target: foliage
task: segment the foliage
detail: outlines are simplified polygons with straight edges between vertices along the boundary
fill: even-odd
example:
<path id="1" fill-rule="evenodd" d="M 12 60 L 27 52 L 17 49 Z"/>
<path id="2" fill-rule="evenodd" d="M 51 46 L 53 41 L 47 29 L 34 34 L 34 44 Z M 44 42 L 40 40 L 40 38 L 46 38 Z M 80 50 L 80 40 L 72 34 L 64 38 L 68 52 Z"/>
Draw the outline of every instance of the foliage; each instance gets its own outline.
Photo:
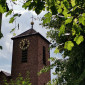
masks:
<path id="1" fill-rule="evenodd" d="M 0 17 L 1 17 L 1 13 L 7 12 L 8 10 L 7 3 L 6 5 L 6 0 L 0 0 Z M 3 36 L 3 34 L 1 32 L 1 26 L 0 28 L 0 40 Z M 1 19 L 0 20 L 0 27 L 1 25 Z M 0 46 L 0 49 L 2 49 L 2 46 Z"/>
<path id="2" fill-rule="evenodd" d="M 49 12 L 47 13 L 46 13 L 42 19 L 43 21 L 42 25 L 46 27 L 46 28 L 50 30 L 50 31 L 47 32 L 47 37 L 50 37 L 52 42 L 53 43 L 51 47 L 56 47 L 55 53 L 59 53 L 59 52 L 63 54 L 64 59 L 58 60 L 60 59 L 55 59 L 54 64 L 50 65 L 52 66 L 56 66 L 56 68 L 55 72 L 58 76 L 58 85 L 84 85 L 84 83 L 85 75 L 84 77 L 85 71 L 85 67 L 84 62 L 85 64 L 85 57 L 84 59 L 85 51 L 84 53 L 85 47 L 85 39 L 84 41 L 85 33 L 85 0 L 37 0 L 33 1 L 31 0 L 27 0 L 27 1 L 23 6 L 24 8 L 28 8 L 29 10 L 33 10 L 32 9 L 38 14 L 44 9 L 45 9 Z M 42 8 L 39 7 L 37 8 L 38 5 L 36 4 L 40 3 L 44 6 L 41 6 Z M 36 11 L 36 7 L 37 9 L 39 11 Z M 47 71 L 46 69 L 45 67 L 45 71 Z M 44 70 L 41 71 L 44 72 Z"/>
<path id="3" fill-rule="evenodd" d="M 29 73 L 27 73 L 27 75 L 25 79 L 23 79 L 23 78 L 20 73 L 19 75 L 15 80 L 11 79 L 8 84 L 7 80 L 5 80 L 5 85 L 31 85 L 29 75 Z"/>
<path id="4" fill-rule="evenodd" d="M 21 15 L 22 14 L 14 13 L 12 4 L 17 4 L 14 2 L 18 0 L 8 0 L 10 1 L 9 5 L 10 3 L 12 7 L 12 9 L 10 9 L 8 8 L 8 4 L 6 0 L 0 0 L 0 17 L 1 15 L 2 14 L 6 12 L 7 12 L 6 15 L 6 17 L 12 14 L 14 15 L 10 18 L 10 19 L 9 23 L 13 23 L 15 20 L 15 23 L 16 23 L 15 19 L 16 20 L 17 15 L 19 18 Z M 3 37 L 1 31 L 1 26 L 0 29 L 0 39 Z M 15 28 L 13 28 L 10 32 L 10 33 L 14 31 L 15 29 L 16 27 L 15 25 Z M 0 27 L 1 25 L 1 21 L 2 19 L 0 18 Z M 17 34 L 13 33 L 13 37 L 14 36 Z M 0 49 L 2 49 L 2 46 L 0 46 Z M 18 23 L 18 27 L 19 29 L 19 25 Z"/>
<path id="5" fill-rule="evenodd" d="M 26 0 L 23 5 L 22 7 L 29 10 L 33 10 L 38 14 L 40 14 L 43 10 L 47 10 L 49 12 L 47 13 L 46 13 L 42 19 L 43 23 L 41 24 L 46 27 L 46 28 L 50 30 L 47 33 L 47 37 L 51 38 L 51 42 L 54 43 L 50 46 L 53 47 L 51 48 L 56 47 L 55 52 L 55 53 L 59 53 L 59 52 L 63 54 L 64 59 L 58 60 L 60 59 L 54 59 L 53 58 L 54 62 L 50 67 L 50 69 L 52 69 L 51 67 L 57 66 L 56 67 L 55 72 L 58 76 L 57 80 L 58 80 L 57 84 L 60 85 L 84 85 L 85 76 L 85 64 L 84 66 L 85 60 L 85 41 L 85 8 L 85 0 Z M 14 16 L 10 19 L 10 23 L 13 23 L 14 19 L 15 21 L 15 16 Z M 1 13 L 6 12 L 3 9 L 2 5 L 0 4 Z M 18 1 L 16 0 L 12 0 L 12 2 Z M 10 13 L 10 12 L 6 15 L 8 16 Z M 3 5 L 4 7 L 6 6 L 4 5 Z M 48 69 L 46 70 L 45 68 L 46 72 Z"/>
<path id="6" fill-rule="evenodd" d="M 0 13 L 4 13 L 4 12 L 8 11 L 8 6 L 7 8 L 6 0 L 0 0 Z"/>
<path id="7" fill-rule="evenodd" d="M 53 79 L 53 80 L 48 82 L 47 85 L 56 85 L 58 81 L 56 80 L 58 79 Z"/>

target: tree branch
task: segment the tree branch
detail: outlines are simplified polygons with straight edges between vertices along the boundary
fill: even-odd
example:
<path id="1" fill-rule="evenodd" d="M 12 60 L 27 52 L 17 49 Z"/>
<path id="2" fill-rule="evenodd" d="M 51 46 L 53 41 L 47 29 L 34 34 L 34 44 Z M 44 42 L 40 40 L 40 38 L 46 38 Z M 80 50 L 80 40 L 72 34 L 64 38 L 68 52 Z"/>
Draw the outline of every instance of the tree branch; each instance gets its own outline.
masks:
<path id="1" fill-rule="evenodd" d="M 2 18 L 2 14 L 0 12 L 0 33 L 1 31 L 1 26 Z"/>

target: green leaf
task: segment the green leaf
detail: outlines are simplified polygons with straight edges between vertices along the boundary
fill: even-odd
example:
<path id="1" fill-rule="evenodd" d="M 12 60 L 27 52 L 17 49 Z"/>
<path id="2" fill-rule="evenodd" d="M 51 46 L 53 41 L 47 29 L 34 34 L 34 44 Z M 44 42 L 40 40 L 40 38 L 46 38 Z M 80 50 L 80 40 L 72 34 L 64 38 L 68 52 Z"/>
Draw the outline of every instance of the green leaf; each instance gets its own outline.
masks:
<path id="1" fill-rule="evenodd" d="M 31 1 L 27 2 L 26 2 L 22 7 L 26 9 L 28 8 L 28 7 L 31 3 Z"/>
<path id="2" fill-rule="evenodd" d="M 3 36 L 3 35 L 0 31 L 0 40 Z"/>
<path id="3" fill-rule="evenodd" d="M 50 13 L 48 13 L 44 15 L 45 19 L 43 20 L 43 24 L 49 23 L 51 20 L 52 14 Z"/>
<path id="4" fill-rule="evenodd" d="M 81 15 L 85 17 L 85 13 L 84 13 Z"/>
<path id="5" fill-rule="evenodd" d="M 56 75 L 56 72 L 51 73 L 54 75 Z"/>
<path id="6" fill-rule="evenodd" d="M 51 20 L 51 18 L 47 18 L 43 20 L 43 24 L 49 23 Z"/>
<path id="7" fill-rule="evenodd" d="M 38 16 L 40 14 L 42 10 L 40 10 L 37 8 L 36 7 L 35 11 Z"/>
<path id="8" fill-rule="evenodd" d="M 76 18 L 75 17 L 74 22 L 77 23 L 78 19 Z"/>
<path id="9" fill-rule="evenodd" d="M 59 53 L 59 51 L 58 47 L 56 47 L 54 52 L 55 54 Z"/>
<path id="10" fill-rule="evenodd" d="M 79 18 L 79 23 L 82 23 L 83 17 L 81 15 Z"/>
<path id="11" fill-rule="evenodd" d="M 13 36 L 16 36 L 16 33 L 13 33 Z"/>
<path id="12" fill-rule="evenodd" d="M 84 16 L 80 16 L 79 19 L 79 23 L 83 23 L 81 24 L 85 25 L 85 17 Z"/>
<path id="13" fill-rule="evenodd" d="M 72 48 L 74 45 L 75 44 L 71 41 L 66 41 L 68 42 L 65 42 L 64 48 L 68 50 L 72 50 Z"/>
<path id="14" fill-rule="evenodd" d="M 17 13 L 12 16 L 14 17 L 11 17 L 9 23 L 13 23 L 15 19 L 15 17 L 18 17 L 16 16 L 20 17 L 22 15 Z"/>
<path id="15" fill-rule="evenodd" d="M 6 5 L 6 0 L 0 0 L 0 13 L 3 13 L 8 11 L 9 10 L 7 4 Z"/>
<path id="16" fill-rule="evenodd" d="M 60 35 L 65 33 L 65 25 L 61 25 L 60 29 L 59 30 L 59 37 Z"/>
<path id="17" fill-rule="evenodd" d="M 52 15 L 51 13 L 47 13 L 44 15 L 47 19 L 48 16 L 48 18 L 53 16 Z"/>
<path id="18" fill-rule="evenodd" d="M 57 59 L 53 57 L 50 57 L 49 61 L 52 60 L 50 61 L 55 61 Z"/>
<path id="19" fill-rule="evenodd" d="M 13 9 L 12 9 L 8 11 L 6 15 L 6 17 L 12 13 Z"/>
<path id="20" fill-rule="evenodd" d="M 67 0 L 63 0 L 65 1 L 63 2 L 65 7 L 68 8 L 69 8 L 69 2 Z"/>
<path id="21" fill-rule="evenodd" d="M 10 33 L 14 31 L 15 29 L 14 27 L 10 32 Z"/>
<path id="22" fill-rule="evenodd" d="M 67 18 L 69 19 L 65 20 L 65 24 L 68 24 L 72 22 L 73 17 L 71 18 Z"/>
<path id="23" fill-rule="evenodd" d="M 58 13 L 61 13 L 62 12 L 62 8 L 60 7 L 59 6 Z"/>
<path id="24" fill-rule="evenodd" d="M 13 23 L 15 19 L 13 16 L 12 19 L 11 17 L 9 23 Z"/>
<path id="25" fill-rule="evenodd" d="M 3 7 L 0 5 L 0 13 L 4 13 L 5 12 Z"/>
<path id="26" fill-rule="evenodd" d="M 16 14 L 12 15 L 15 17 L 19 15 L 17 12 Z"/>
<path id="27" fill-rule="evenodd" d="M 45 5 L 45 2 L 42 1 L 37 1 L 36 3 L 33 3 L 33 8 L 35 8 L 35 11 L 37 14 L 40 14 L 42 12 L 42 10 L 44 10 L 45 9 L 45 6 L 44 5 Z M 34 6 L 35 6 L 35 7 Z"/>
<path id="28" fill-rule="evenodd" d="M 65 7 L 63 1 L 59 1 L 61 2 L 61 7 L 64 8 Z"/>
<path id="29" fill-rule="evenodd" d="M 66 18 L 71 17 L 71 13 L 68 14 L 68 11 L 65 7 L 63 13 L 63 14 L 65 17 Z"/>
<path id="30" fill-rule="evenodd" d="M 76 4 L 75 1 L 76 0 L 71 0 L 71 4 L 73 8 Z"/>
<path id="31" fill-rule="evenodd" d="M 72 29 L 72 35 L 74 36 L 76 33 L 75 29 L 73 27 Z"/>
<path id="32" fill-rule="evenodd" d="M 16 0 L 11 0 L 14 1 L 18 1 Z"/>
<path id="33" fill-rule="evenodd" d="M 78 34 L 74 39 L 74 41 L 79 45 L 82 41 L 83 43 L 84 39 L 82 35 L 78 36 Z"/>
<path id="34" fill-rule="evenodd" d="M 56 15 L 57 14 L 57 10 L 55 5 L 53 5 L 52 7 L 51 5 L 51 9 L 50 7 L 52 14 L 52 15 Z"/>
<path id="35" fill-rule="evenodd" d="M 1 45 L 0 48 L 1 49 L 3 49 Z"/>
<path id="36" fill-rule="evenodd" d="M 22 81 L 22 85 L 25 85 L 25 81 Z"/>
<path id="37" fill-rule="evenodd" d="M 25 3 L 24 4 L 22 7 L 26 9 L 27 9 L 30 4 L 31 4 L 31 0 L 30 0 Z"/>

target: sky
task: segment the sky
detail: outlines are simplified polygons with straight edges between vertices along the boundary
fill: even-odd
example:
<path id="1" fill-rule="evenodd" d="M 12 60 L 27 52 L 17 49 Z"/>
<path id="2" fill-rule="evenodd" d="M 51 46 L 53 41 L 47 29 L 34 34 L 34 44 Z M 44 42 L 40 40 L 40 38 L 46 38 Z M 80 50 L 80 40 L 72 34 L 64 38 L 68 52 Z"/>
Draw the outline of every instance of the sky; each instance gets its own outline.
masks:
<path id="1" fill-rule="evenodd" d="M 22 16 L 18 18 L 17 16 L 16 22 L 16 26 L 19 22 L 19 29 L 16 27 L 15 31 L 12 33 L 10 33 L 11 29 L 13 29 L 15 26 L 15 22 L 11 24 L 9 24 L 10 17 L 12 17 L 12 15 L 11 15 L 7 17 L 5 17 L 6 13 L 4 15 L 3 13 L 2 22 L 2 32 L 4 37 L 0 40 L 0 45 L 2 45 L 3 49 L 4 50 L 0 50 L 0 70 L 1 70 L 11 73 L 12 54 L 13 45 L 13 41 L 11 39 L 13 36 L 14 38 L 13 33 L 17 33 L 15 34 L 17 35 L 31 28 L 31 24 L 30 24 L 32 20 L 31 16 L 32 18 L 32 14 L 35 19 L 36 17 L 36 21 L 34 18 L 33 22 L 34 20 L 34 25 L 33 27 L 36 31 L 40 33 L 45 37 L 46 37 L 46 34 L 47 30 L 40 25 L 38 24 L 41 22 L 38 18 L 38 17 L 42 17 L 46 12 L 46 10 L 44 13 L 44 11 L 39 15 L 37 15 L 34 11 L 30 11 L 22 9 L 19 4 L 19 6 L 17 6 L 13 5 L 14 11 L 16 14 L 17 12 L 22 14 Z M 61 58 L 61 55 L 59 54 L 55 55 L 57 54 L 54 54 L 54 49 L 51 49 L 50 52 L 50 57 L 54 57 Z M 52 73 L 54 70 L 55 69 L 51 70 L 51 78 L 55 78 L 57 76 L 53 76 Z M 9 3 L 9 7 L 11 10 L 11 6 Z M 8 0 L 8 4 L 9 2 L 9 0 Z"/>

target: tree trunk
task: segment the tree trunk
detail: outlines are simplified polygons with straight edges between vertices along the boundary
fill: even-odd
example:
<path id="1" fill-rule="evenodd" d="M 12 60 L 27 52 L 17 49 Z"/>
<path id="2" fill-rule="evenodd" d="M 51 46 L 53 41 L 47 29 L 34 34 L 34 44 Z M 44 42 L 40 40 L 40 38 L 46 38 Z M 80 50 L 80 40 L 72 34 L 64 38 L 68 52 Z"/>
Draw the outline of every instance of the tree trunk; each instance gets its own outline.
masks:
<path id="1" fill-rule="evenodd" d="M 0 12 L 0 31 L 1 33 L 1 28 L 2 18 L 2 14 Z"/>

